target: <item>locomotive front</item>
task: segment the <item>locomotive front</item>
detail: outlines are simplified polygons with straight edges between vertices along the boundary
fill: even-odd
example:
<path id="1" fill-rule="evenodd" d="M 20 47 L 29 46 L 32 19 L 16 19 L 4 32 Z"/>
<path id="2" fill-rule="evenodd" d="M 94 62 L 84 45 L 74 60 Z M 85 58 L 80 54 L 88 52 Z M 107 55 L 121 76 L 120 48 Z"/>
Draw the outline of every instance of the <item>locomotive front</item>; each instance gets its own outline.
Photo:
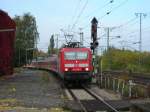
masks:
<path id="1" fill-rule="evenodd" d="M 90 81 L 92 76 L 92 54 L 90 49 L 88 48 L 64 48 L 61 53 L 61 62 L 60 66 L 61 70 L 61 74 L 62 74 L 64 79 L 68 81 Z"/>

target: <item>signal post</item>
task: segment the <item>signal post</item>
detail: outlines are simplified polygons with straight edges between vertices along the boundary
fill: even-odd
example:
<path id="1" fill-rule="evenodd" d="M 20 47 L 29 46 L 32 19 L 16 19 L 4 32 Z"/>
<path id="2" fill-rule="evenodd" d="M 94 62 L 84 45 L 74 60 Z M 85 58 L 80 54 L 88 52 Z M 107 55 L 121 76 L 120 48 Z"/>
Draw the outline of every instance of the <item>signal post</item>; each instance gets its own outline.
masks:
<path id="1" fill-rule="evenodd" d="M 97 54 L 97 47 L 99 43 L 98 44 L 97 37 L 97 30 L 98 22 L 96 18 L 94 17 L 91 22 L 91 41 L 92 39 L 91 46 L 90 47 L 93 53 L 93 62 L 92 60 L 93 66 L 93 75 L 96 76 L 97 76 L 98 70 L 98 62 L 96 58 Z"/>

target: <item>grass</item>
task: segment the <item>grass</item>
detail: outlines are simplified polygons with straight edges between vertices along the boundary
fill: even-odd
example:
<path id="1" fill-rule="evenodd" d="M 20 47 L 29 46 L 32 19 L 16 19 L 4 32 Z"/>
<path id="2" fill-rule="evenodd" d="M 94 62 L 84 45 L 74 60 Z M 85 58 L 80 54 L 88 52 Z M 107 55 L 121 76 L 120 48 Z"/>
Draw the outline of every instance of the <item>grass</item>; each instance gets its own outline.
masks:
<path id="1" fill-rule="evenodd" d="M 13 105 L 17 104 L 17 100 L 15 99 L 8 98 L 6 99 L 0 99 L 0 110 L 10 110 L 11 109 Z"/>
<path id="2" fill-rule="evenodd" d="M 21 73 L 22 69 L 21 67 L 16 67 L 18 68 L 14 68 L 14 73 Z"/>
<path id="3" fill-rule="evenodd" d="M 41 108 L 43 109 L 39 108 L 34 108 L 20 107 L 1 107 L 0 105 L 0 112 L 6 111 L 19 112 L 72 112 L 64 108 L 58 107 L 54 107 L 49 109 L 47 108 Z"/>
<path id="4" fill-rule="evenodd" d="M 47 72 L 43 72 L 42 74 L 42 78 L 41 76 L 43 82 L 47 82 L 46 83 L 50 81 L 50 76 L 48 75 L 51 75 Z"/>

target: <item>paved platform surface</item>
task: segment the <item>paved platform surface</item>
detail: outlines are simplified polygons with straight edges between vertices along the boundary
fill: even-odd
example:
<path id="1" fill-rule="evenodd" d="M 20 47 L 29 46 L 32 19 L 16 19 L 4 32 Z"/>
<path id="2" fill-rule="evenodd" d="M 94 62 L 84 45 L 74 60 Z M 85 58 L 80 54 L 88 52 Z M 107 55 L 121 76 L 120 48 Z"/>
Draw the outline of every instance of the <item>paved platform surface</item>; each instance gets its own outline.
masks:
<path id="1" fill-rule="evenodd" d="M 32 112 L 35 110 L 43 111 L 44 112 L 51 109 L 52 108 L 61 108 L 63 105 L 62 93 L 61 88 L 58 82 L 50 73 L 36 70 L 22 69 L 22 70 L 15 74 L 15 76 L 8 79 L 0 79 L 0 112 L 2 112 L 2 110 L 7 110 L 6 112 L 10 111 L 8 112 L 18 112 L 18 107 L 20 107 L 19 109 L 27 108 L 28 111 L 26 112 L 30 112 L 29 109 Z"/>

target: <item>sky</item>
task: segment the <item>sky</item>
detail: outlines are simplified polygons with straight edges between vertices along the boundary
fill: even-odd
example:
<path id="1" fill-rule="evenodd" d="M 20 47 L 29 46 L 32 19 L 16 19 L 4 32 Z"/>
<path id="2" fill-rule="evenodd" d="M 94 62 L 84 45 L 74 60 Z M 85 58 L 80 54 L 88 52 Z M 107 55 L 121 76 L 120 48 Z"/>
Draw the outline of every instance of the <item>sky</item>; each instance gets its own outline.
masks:
<path id="1" fill-rule="evenodd" d="M 16 15 L 20 16 L 28 12 L 36 18 L 37 25 L 38 27 L 38 31 L 40 35 L 40 39 L 38 42 L 38 48 L 42 50 L 46 51 L 48 46 L 51 35 L 54 34 L 55 36 L 55 41 L 58 35 L 58 42 L 59 48 L 66 40 L 63 34 L 73 34 L 74 36 L 72 40 L 75 41 L 80 41 L 80 37 L 79 33 L 82 32 L 84 33 L 84 45 L 88 47 L 90 46 L 91 38 L 91 31 L 90 33 L 91 25 L 91 21 L 93 17 L 96 17 L 98 21 L 98 36 L 99 46 L 98 48 L 99 52 L 107 47 L 107 43 L 106 39 L 107 35 L 107 28 L 110 27 L 110 45 L 119 48 L 124 48 L 134 50 L 139 50 L 139 36 L 140 20 L 139 16 L 136 16 L 135 13 L 143 13 L 147 15 L 142 17 L 142 51 L 150 51 L 150 10 L 149 3 L 150 5 L 150 0 L 0 0 L 0 8 L 8 13 L 12 18 Z M 107 12 L 111 12 L 110 14 L 106 14 Z M 67 42 L 71 39 L 67 38 Z M 119 36 L 121 38 L 115 38 Z M 132 44 L 136 42 L 138 44 Z"/>

